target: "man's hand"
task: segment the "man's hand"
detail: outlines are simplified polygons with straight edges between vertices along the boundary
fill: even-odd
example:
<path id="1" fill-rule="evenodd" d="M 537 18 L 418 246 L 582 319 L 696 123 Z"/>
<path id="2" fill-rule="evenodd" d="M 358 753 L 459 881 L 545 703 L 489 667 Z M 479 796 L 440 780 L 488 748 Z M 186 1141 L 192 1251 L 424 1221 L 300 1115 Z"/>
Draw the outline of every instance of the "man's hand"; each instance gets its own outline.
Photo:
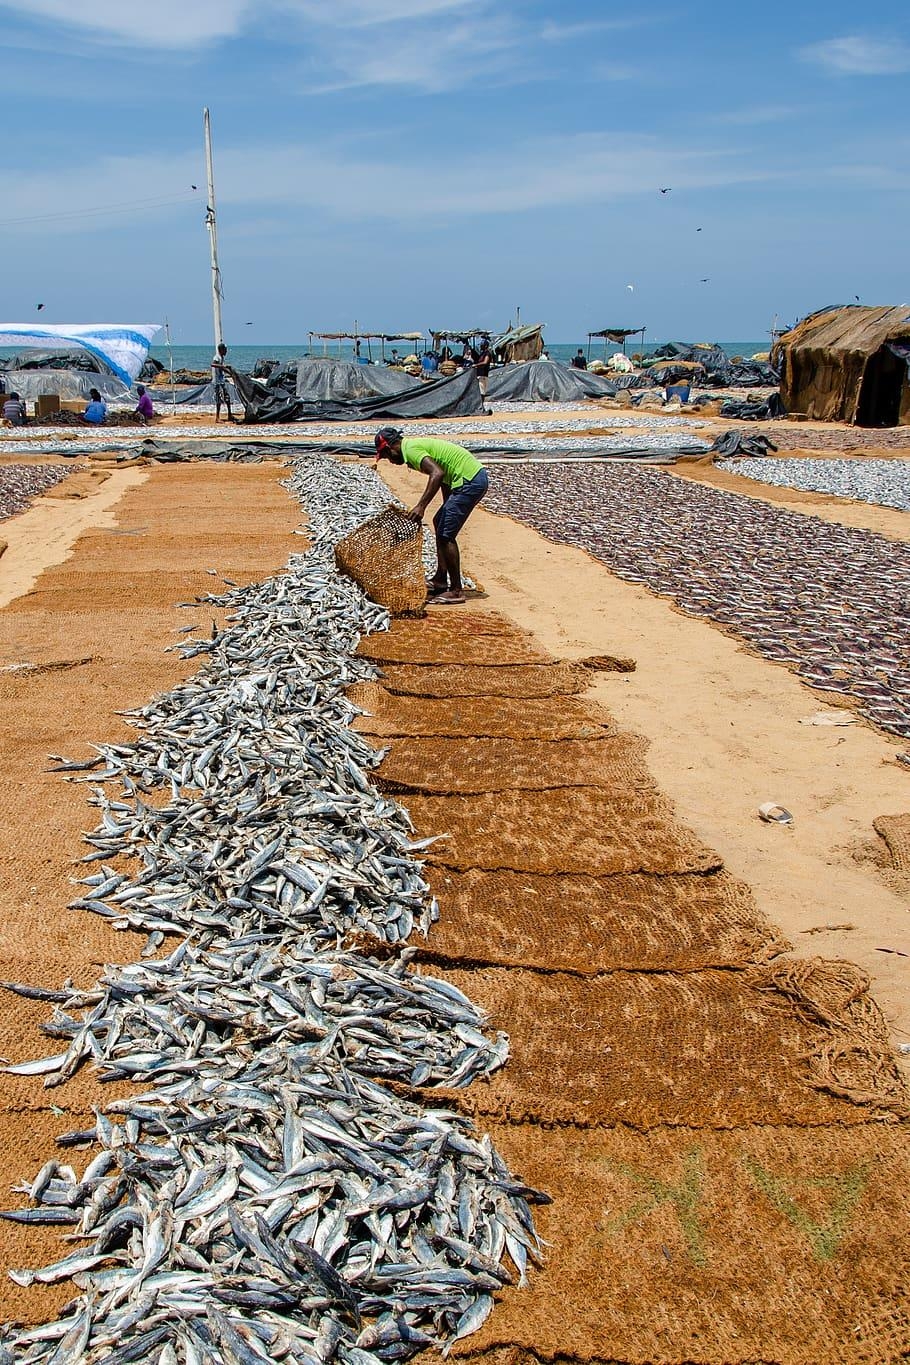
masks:
<path id="1" fill-rule="evenodd" d="M 407 517 L 419 525 L 422 524 L 425 512 L 425 509 L 418 504 L 406 513 Z"/>

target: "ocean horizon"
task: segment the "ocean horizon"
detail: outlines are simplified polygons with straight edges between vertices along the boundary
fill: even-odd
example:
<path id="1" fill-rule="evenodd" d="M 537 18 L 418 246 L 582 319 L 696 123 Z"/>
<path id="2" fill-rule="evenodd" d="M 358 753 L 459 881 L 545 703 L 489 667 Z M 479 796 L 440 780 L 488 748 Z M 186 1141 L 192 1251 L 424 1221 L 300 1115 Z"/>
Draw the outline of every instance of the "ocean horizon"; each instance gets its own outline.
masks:
<path id="1" fill-rule="evenodd" d="M 228 361 L 241 371 L 250 371 L 259 359 L 277 360 L 281 363 L 311 355 L 332 357 L 350 360 L 354 358 L 352 345 L 329 344 L 325 349 L 303 342 L 296 345 L 228 345 Z M 150 354 L 167 368 L 202 371 L 209 368 L 214 351 L 214 344 L 152 346 Z M 758 340 L 717 342 L 729 356 L 749 356 L 769 350 L 770 339 Z M 548 343 L 545 349 L 552 360 L 567 363 L 580 347 L 588 354 L 587 341 Z M 649 341 L 644 346 L 632 344 L 631 338 L 626 348 L 628 354 L 651 355 L 657 347 L 668 343 L 660 340 Z M 610 356 L 622 348 L 609 342 L 605 349 L 601 341 L 590 345 L 591 360 Z M 385 354 L 387 360 L 394 346 L 402 357 L 413 353 L 413 342 L 386 343 Z M 361 345 L 362 357 L 381 362 L 382 350 L 378 343 L 371 343 L 371 353 L 363 341 Z M 679 339 L 672 338 L 679 345 Z"/>

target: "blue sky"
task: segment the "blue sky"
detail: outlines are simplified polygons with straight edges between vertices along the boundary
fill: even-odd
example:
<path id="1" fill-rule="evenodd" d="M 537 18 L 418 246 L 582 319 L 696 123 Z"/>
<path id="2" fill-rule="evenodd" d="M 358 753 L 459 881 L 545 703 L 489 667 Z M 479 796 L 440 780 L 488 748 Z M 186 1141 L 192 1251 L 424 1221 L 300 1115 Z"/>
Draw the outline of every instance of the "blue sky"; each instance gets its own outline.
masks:
<path id="1" fill-rule="evenodd" d="M 0 113 L 4 147 L 0 226 L 1 319 L 57 321 L 161 321 L 167 314 L 175 341 L 205 343 L 211 335 L 201 110 L 212 107 L 227 340 L 236 343 L 299 343 L 307 331 L 350 326 L 411 330 L 460 325 L 505 326 L 520 305 L 523 320 L 545 321 L 550 341 L 572 341 L 601 325 L 647 325 L 650 338 L 757 340 L 772 325 L 832 302 L 909 303 L 907 230 L 910 184 L 910 20 L 906 3 L 803 0 L 723 7 L 699 3 L 571 6 L 512 0 L 486 6 L 433 0 L 166 0 L 133 7 L 124 0 L 24 0 L 0 5 L 4 52 Z"/>

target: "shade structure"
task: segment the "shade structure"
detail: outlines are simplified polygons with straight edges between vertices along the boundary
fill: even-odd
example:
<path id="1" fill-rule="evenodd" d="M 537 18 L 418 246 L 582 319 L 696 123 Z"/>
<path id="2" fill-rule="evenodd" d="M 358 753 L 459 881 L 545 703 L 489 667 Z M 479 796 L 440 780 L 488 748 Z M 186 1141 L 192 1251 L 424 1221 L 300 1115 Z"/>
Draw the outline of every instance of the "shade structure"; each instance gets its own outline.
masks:
<path id="1" fill-rule="evenodd" d="M 50 342 L 57 349 L 87 351 L 101 360 L 117 378 L 128 386 L 137 378 L 147 357 L 152 340 L 162 327 L 156 324 L 66 324 L 38 326 L 28 323 L 0 323 L 0 347 L 32 348 L 47 349 Z"/>

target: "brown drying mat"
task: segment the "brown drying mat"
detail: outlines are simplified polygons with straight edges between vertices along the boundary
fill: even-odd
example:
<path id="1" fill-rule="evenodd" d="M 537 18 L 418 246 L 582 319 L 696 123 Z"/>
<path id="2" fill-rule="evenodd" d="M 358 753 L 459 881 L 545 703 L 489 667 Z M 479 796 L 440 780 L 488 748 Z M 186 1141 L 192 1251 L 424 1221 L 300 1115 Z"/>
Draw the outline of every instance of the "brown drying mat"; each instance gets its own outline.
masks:
<path id="1" fill-rule="evenodd" d="M 611 783 L 624 790 L 654 790 L 654 784 L 644 764 L 645 742 L 624 734 L 589 740 L 565 739 L 558 740 L 479 738 L 393 738 L 377 775 L 386 790 L 435 792 L 440 794 L 477 793 Z"/>
<path id="2" fill-rule="evenodd" d="M 494 1127 L 490 1135 L 513 1171 L 552 1196 L 553 1203 L 534 1212 L 539 1231 L 547 1243 L 545 1263 L 524 1289 L 507 1288 L 481 1332 L 456 1346 L 454 1354 L 495 1365 L 533 1365 L 537 1362 L 697 1362 L 701 1365 L 852 1365 L 899 1361 L 910 1348 L 910 1131 L 865 1124 L 849 1128 L 748 1128 L 730 1133 L 659 1129 L 645 1135 L 623 1129 L 589 1131 Z"/>
<path id="3" fill-rule="evenodd" d="M 440 919 L 433 927 L 421 956 L 431 961 L 524 967 L 589 974 L 618 970 L 681 971 L 759 963 L 790 947 L 756 909 L 749 888 L 723 871 L 703 876 L 687 874 L 658 877 L 642 874 L 598 878 L 579 876 L 537 876 L 526 873 L 469 871 L 462 874 L 447 868 L 427 868 L 428 880 L 440 906 Z"/>
<path id="4" fill-rule="evenodd" d="M 49 662 L 90 654 L 96 657 L 126 659 L 143 655 L 161 655 L 166 647 L 181 638 L 174 632 L 181 626 L 199 622 L 203 636 L 210 632 L 213 617 L 222 615 L 207 607 L 177 612 L 172 604 L 165 608 L 150 606 L 147 613 L 125 613 L 112 610 L 91 611 L 83 600 L 81 610 L 55 613 L 33 607 L 16 611 L 16 601 L 0 612 L 0 669 L 7 664 L 26 662 Z M 4 695 L 8 680 L 16 676 L 0 670 L 0 695 Z M 182 667 L 176 654 L 165 655 L 175 669 Z"/>
<path id="5" fill-rule="evenodd" d="M 607 788 L 589 787 L 445 797 L 415 794 L 404 800 L 419 836 L 447 835 L 430 846 L 425 857 L 432 863 L 463 870 L 473 868 L 602 876 L 634 872 L 669 873 L 714 871 L 722 867 L 722 860 L 676 821 L 668 803 L 659 795 L 635 791 L 618 793 Z"/>
<path id="6" fill-rule="evenodd" d="M 895 869 L 902 872 L 910 872 L 910 814 L 903 814 L 876 817 L 873 821 L 873 827 L 885 842 L 891 857 L 892 864 Z"/>
<path id="7" fill-rule="evenodd" d="M 390 631 L 372 634 L 362 639 L 356 651 L 361 656 L 383 662 L 473 665 L 506 665 L 550 662 L 550 657 L 508 621 L 492 613 L 469 612 L 456 607 L 451 614 L 434 616 L 418 621 L 403 620 L 394 622 Z"/>
<path id="8" fill-rule="evenodd" d="M 414 699 L 390 694 L 378 683 L 354 684 L 348 691 L 349 698 L 368 714 L 356 719 L 355 728 L 365 734 L 381 736 L 460 736 L 555 740 L 591 737 L 606 734 L 609 727 L 606 715 L 596 707 L 574 698 L 545 699 L 504 697 L 428 698 Z"/>
<path id="9" fill-rule="evenodd" d="M 24 748 L 36 756 L 38 768 L 46 768 L 48 752 L 64 753 L 73 758 L 75 721 L 95 719 L 94 732 L 112 740 L 114 730 L 121 734 L 125 723 L 113 713 L 143 705 L 161 691 L 176 685 L 190 671 L 186 663 L 159 649 L 138 660 L 96 660 L 69 671 L 49 669 L 35 673 L 19 669 L 0 675 L 0 735 L 5 765 L 9 754 Z M 63 705 L 49 705 L 68 682 L 72 695 Z"/>
<path id="10" fill-rule="evenodd" d="M 10 605 L 14 609 L 38 609 L 51 612 L 83 611 L 87 602 L 95 604 L 99 610 L 115 610 L 126 613 L 143 611 L 149 607 L 170 607 L 204 594 L 226 589 L 203 570 L 192 572 L 165 572 L 151 570 L 113 573 L 68 571 L 42 575 L 37 586 Z"/>
<path id="11" fill-rule="evenodd" d="M 847 963 L 807 962 L 801 997 L 780 990 L 774 965 L 741 972 L 711 970 L 685 974 L 616 973 L 592 978 L 563 974 L 542 975 L 509 968 L 446 972 L 511 1038 L 510 1063 L 486 1085 L 477 1084 L 449 1098 L 467 1112 L 519 1122 L 610 1124 L 622 1122 L 645 1129 L 664 1124 L 716 1129 L 754 1123 L 853 1123 L 907 1111 L 907 1092 L 889 1048 L 884 1022 L 866 994 L 851 1003 L 845 983 L 862 992 L 864 977 Z"/>
<path id="12" fill-rule="evenodd" d="M 390 693 L 421 697 L 453 697 L 462 698 L 471 696 L 542 697 L 577 694 L 585 690 L 593 680 L 591 674 L 584 669 L 572 664 L 555 661 L 551 663 L 517 665 L 508 668 L 466 664 L 453 669 L 450 665 L 390 664 L 382 669 L 382 683 Z"/>

